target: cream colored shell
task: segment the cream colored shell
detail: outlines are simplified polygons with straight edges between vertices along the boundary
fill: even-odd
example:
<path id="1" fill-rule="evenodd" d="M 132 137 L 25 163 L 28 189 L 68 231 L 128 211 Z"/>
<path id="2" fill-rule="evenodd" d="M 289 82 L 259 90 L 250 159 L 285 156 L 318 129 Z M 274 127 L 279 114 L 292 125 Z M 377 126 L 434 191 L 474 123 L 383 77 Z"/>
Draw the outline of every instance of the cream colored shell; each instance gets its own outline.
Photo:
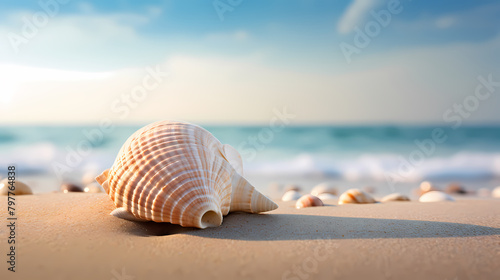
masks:
<path id="1" fill-rule="evenodd" d="M 387 195 L 381 199 L 381 202 L 398 201 L 410 201 L 409 197 L 405 195 L 398 193 L 393 193 L 388 195 Z"/>
<path id="2" fill-rule="evenodd" d="M 443 192 L 439 191 L 431 191 L 424 194 L 419 198 L 419 202 L 432 202 L 451 201 L 455 201 L 455 199 L 449 195 Z"/>
<path id="3" fill-rule="evenodd" d="M 189 123 L 161 121 L 149 125 L 135 132 L 122 147 L 112 167 L 96 178 L 114 202 L 117 208 L 112 214 L 125 219 L 146 221 L 167 222 L 187 227 L 195 227 L 202 228 L 218 226 L 222 223 L 222 216 L 234 211 L 241 211 L 255 213 L 273 210 L 278 207 L 275 203 L 260 193 L 246 180 L 241 176 L 242 170 L 241 158 L 236 150 L 230 146 L 221 144 L 212 134 L 200 127 Z"/>
<path id="4" fill-rule="evenodd" d="M 372 203 L 376 203 L 375 199 L 370 195 L 363 191 L 358 189 L 350 189 L 346 191 L 339 197 L 338 205 L 339 204 L 357 204 Z"/>
<path id="5" fill-rule="evenodd" d="M 0 195 L 3 195 L 8 196 L 8 193 L 11 192 L 15 194 L 16 195 L 29 195 L 33 194 L 31 188 L 21 181 L 15 180 L 14 183 L 15 190 L 13 191 L 9 190 L 10 185 L 9 182 L 8 178 L 6 178 L 1 181 L 0 182 Z"/>
<path id="6" fill-rule="evenodd" d="M 494 189 L 493 190 L 491 193 L 492 197 L 496 198 L 500 198 L 500 186 L 499 186 Z"/>
<path id="7" fill-rule="evenodd" d="M 308 194 L 306 194 L 297 200 L 296 204 L 296 208 L 302 208 L 309 207 L 322 206 L 324 205 L 322 201 L 322 200 L 315 196 Z"/>

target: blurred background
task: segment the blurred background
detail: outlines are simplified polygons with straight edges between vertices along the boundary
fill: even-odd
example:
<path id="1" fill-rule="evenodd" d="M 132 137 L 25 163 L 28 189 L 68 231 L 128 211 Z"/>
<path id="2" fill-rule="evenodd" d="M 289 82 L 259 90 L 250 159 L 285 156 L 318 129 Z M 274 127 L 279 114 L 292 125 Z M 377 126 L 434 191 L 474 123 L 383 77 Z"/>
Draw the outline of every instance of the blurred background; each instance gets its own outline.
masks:
<path id="1" fill-rule="evenodd" d="M 500 37 L 500 3 L 496 1 L 435 1 L 381 0 L 319 1 L 305 0 L 247 1 L 243 0 L 187 1 L 97 1 L 57 0 L 0 2 L 0 166 L 5 166 L 15 164 L 19 175 L 31 183 L 36 193 L 57 190 L 62 181 L 87 185 L 96 174 L 111 166 L 120 147 L 130 134 L 145 124 L 160 120 L 181 120 L 203 125 L 223 142 L 233 145 L 243 156 L 246 176 L 261 190 L 277 196 L 284 184 L 300 184 L 305 190 L 324 180 L 336 184 L 341 188 L 373 185 L 379 193 L 407 192 L 425 179 L 443 185 L 457 181 L 471 189 L 492 188 L 500 183 Z"/>

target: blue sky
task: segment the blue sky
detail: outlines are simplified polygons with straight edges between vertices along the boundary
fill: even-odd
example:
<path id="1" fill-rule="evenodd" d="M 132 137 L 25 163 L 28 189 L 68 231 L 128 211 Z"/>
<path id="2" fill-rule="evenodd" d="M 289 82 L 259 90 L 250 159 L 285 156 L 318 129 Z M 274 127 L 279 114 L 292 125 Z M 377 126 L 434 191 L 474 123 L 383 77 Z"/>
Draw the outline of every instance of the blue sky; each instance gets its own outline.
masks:
<path id="1" fill-rule="evenodd" d="M 172 118 L 198 122 L 221 122 L 266 123 L 275 108 L 288 107 L 297 114 L 297 123 L 443 123 L 443 112 L 475 91 L 478 76 L 494 75 L 499 81 L 500 5 L 499 1 L 396 1 L 401 10 L 372 38 L 368 45 L 347 59 L 340 46 L 343 42 L 353 46 L 357 28 L 363 30 L 374 20 L 372 12 L 388 11 L 389 1 L 376 0 L 330 1 L 255 1 L 243 0 L 220 18 L 212 1 L 70 1 L 66 4 L 57 4 L 57 10 L 45 24 L 37 26 L 34 37 L 28 39 L 23 33 L 27 20 L 33 23 L 33 16 L 44 11 L 37 1 L 1 1 L 0 6 L 0 71 L 3 75 L 3 83 L 0 122 L 55 123 L 63 122 L 94 123 L 107 116 L 119 122 L 145 122 L 158 119 Z M 130 91 L 145 73 L 145 68 L 160 65 L 172 75 L 125 117 L 114 114 L 111 104 L 125 92 Z M 472 123 L 500 122 L 499 99 L 493 96 L 466 120 Z M 88 116 L 87 110 L 73 108 L 82 104 L 102 108 L 102 114 Z M 16 113 L 21 106 L 27 106 L 33 114 Z M 27 43 L 13 43 L 15 36 L 24 37 Z M 198 99 L 202 100 L 206 106 L 189 104 Z M 70 118 L 60 119 L 63 113 L 71 114 Z M 59 3 L 54 0 L 42 3 Z"/>

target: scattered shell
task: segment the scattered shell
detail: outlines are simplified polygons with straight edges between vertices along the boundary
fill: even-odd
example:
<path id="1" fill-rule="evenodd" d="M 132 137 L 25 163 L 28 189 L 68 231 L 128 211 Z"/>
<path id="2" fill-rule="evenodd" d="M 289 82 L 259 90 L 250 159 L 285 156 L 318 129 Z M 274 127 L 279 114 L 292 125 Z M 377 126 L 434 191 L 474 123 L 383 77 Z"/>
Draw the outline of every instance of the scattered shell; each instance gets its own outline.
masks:
<path id="1" fill-rule="evenodd" d="M 490 197 L 491 195 L 491 190 L 487 188 L 481 188 L 477 191 L 477 195 L 480 197 Z"/>
<path id="2" fill-rule="evenodd" d="M 419 199 L 420 202 L 430 202 L 449 201 L 455 201 L 455 199 L 449 195 L 443 192 L 439 191 L 431 191 L 422 195 Z"/>
<path id="3" fill-rule="evenodd" d="M 129 137 L 121 149 L 112 167 L 101 174 L 96 179 L 103 187 L 117 207 L 111 214 L 118 217 L 130 220 L 143 221 L 168 222 L 186 227 L 196 227 L 201 228 L 221 226 L 223 216 L 234 211 L 257 213 L 273 210 L 278 207 L 273 201 L 260 193 L 245 179 L 241 176 L 243 172 L 241 162 L 241 158 L 237 150 L 230 146 L 221 144 L 211 133 L 196 125 L 179 122 L 160 121 L 142 128 Z"/>
<path id="4" fill-rule="evenodd" d="M 500 198 L 500 186 L 499 186 L 494 189 L 493 190 L 491 194 L 492 194 L 492 197 L 496 198 Z"/>
<path id="5" fill-rule="evenodd" d="M 60 188 L 63 193 L 74 192 L 83 192 L 83 189 L 79 186 L 74 184 L 68 183 L 63 183 Z"/>
<path id="6" fill-rule="evenodd" d="M 375 199 L 370 195 L 363 191 L 358 189 L 350 189 L 346 191 L 339 197 L 338 204 L 353 204 L 376 203 Z"/>
<path id="7" fill-rule="evenodd" d="M 309 207 L 322 206 L 324 205 L 321 199 L 315 196 L 308 194 L 306 194 L 297 200 L 296 204 L 296 208 L 302 208 Z"/>
<path id="8" fill-rule="evenodd" d="M 322 201 L 333 200 L 337 201 L 338 199 L 338 197 L 332 194 L 328 193 L 322 193 L 317 196 L 317 197 L 321 199 Z"/>
<path id="9" fill-rule="evenodd" d="M 282 197 L 282 201 L 293 201 L 298 200 L 302 195 L 297 191 L 291 190 L 286 192 L 285 192 L 283 196 Z"/>
<path id="10" fill-rule="evenodd" d="M 89 184 L 84 188 L 84 192 L 89 193 L 102 193 L 103 191 L 100 185 L 99 184 L 94 182 L 94 183 Z"/>
<path id="11" fill-rule="evenodd" d="M 33 194 L 31 188 L 24 183 L 16 179 L 14 182 L 15 191 L 11 191 L 9 188 L 10 186 L 8 178 L 6 178 L 1 181 L 0 182 L 0 195 L 3 195 L 8 196 L 8 192 L 12 192 L 16 195 L 29 195 Z"/>
<path id="12" fill-rule="evenodd" d="M 376 188 L 372 186 L 364 186 L 362 190 L 367 193 L 372 194 L 376 193 Z"/>
<path id="13" fill-rule="evenodd" d="M 445 192 L 449 194 L 467 194 L 467 191 L 458 183 L 451 183 L 445 188 Z"/>
<path id="14" fill-rule="evenodd" d="M 410 201 L 409 197 L 405 195 L 398 193 L 393 193 L 386 196 L 381 199 L 381 202 L 398 201 Z"/>
<path id="15" fill-rule="evenodd" d="M 311 194 L 315 196 L 319 196 L 319 195 L 324 193 L 334 195 L 338 195 L 338 191 L 336 187 L 335 188 L 332 184 L 326 183 L 322 183 L 320 184 L 319 184 L 312 189 Z"/>
<path id="16" fill-rule="evenodd" d="M 294 184 L 290 184 L 286 186 L 284 190 L 285 190 L 285 192 L 291 191 L 295 191 L 300 192 L 301 190 L 301 188 L 297 185 Z"/>

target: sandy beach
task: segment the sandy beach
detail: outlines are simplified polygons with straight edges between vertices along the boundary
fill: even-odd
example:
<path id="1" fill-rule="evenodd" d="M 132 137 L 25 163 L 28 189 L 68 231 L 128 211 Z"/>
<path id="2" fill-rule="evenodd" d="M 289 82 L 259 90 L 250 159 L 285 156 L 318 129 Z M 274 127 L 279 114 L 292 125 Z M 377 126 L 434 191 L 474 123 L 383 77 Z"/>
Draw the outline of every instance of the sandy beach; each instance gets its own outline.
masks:
<path id="1" fill-rule="evenodd" d="M 0 279 L 261 279 L 500 279 L 500 199 L 460 199 L 455 202 L 422 203 L 416 202 L 397 202 L 362 205 L 336 205 L 332 202 L 326 206 L 295 210 L 293 202 L 279 202 L 279 209 L 263 214 L 232 213 L 224 218 L 223 226 L 202 230 L 182 227 L 163 223 L 138 223 L 122 220 L 109 215 L 114 206 L 106 194 L 68 193 L 53 193 L 28 196 L 17 196 L 16 257 L 17 255 L 16 273 L 9 272 L 4 261 L 0 274 Z M 6 226 L 1 226 L 1 236 L 7 238 Z M 1 211 L 0 218 L 6 222 L 6 211 Z M 2 209 L 6 209 L 6 198 L 1 201 Z"/>

